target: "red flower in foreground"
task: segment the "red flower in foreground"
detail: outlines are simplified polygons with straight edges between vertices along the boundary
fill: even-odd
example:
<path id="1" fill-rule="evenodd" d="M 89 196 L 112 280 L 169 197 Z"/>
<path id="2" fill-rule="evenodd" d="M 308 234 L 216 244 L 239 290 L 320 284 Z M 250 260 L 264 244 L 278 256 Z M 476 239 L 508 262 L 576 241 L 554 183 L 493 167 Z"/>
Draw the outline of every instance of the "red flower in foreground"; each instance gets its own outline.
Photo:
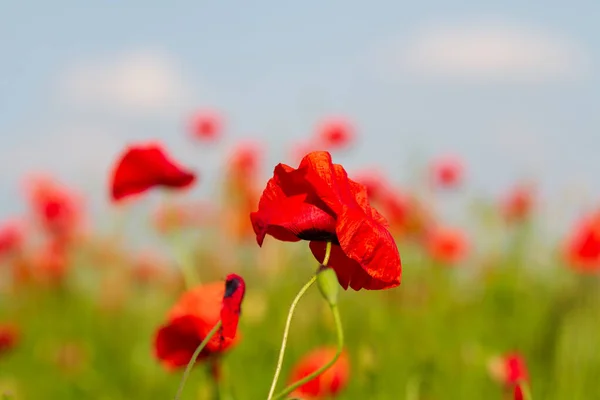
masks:
<path id="1" fill-rule="evenodd" d="M 20 220 L 10 220 L 4 222 L 0 227 L 0 258 L 4 256 L 14 254 L 20 250 L 24 241 L 24 227 Z"/>
<path id="2" fill-rule="evenodd" d="M 245 283 L 242 277 L 235 274 L 231 274 L 227 276 L 225 284 L 225 293 L 224 293 L 220 316 L 222 323 L 221 336 L 225 338 L 233 339 L 237 331 L 238 322 L 241 311 L 241 306 L 245 293 Z"/>
<path id="3" fill-rule="evenodd" d="M 566 257 L 572 268 L 580 272 L 600 272 L 600 210 L 588 216 L 587 216 L 577 223 L 572 233 L 568 238 L 566 244 Z"/>
<path id="4" fill-rule="evenodd" d="M 222 131 L 222 120 L 219 114 L 214 111 L 206 110 L 197 112 L 193 117 L 190 125 L 191 133 L 195 138 L 208 141 L 213 141 L 218 138 Z"/>
<path id="5" fill-rule="evenodd" d="M 306 399 L 314 399 L 334 397 L 340 393 L 348 383 L 350 370 L 349 360 L 346 352 L 343 352 L 336 362 L 327 370 L 322 374 L 301 386 L 292 395 Z M 320 348 L 311 352 L 301 359 L 292 370 L 289 384 L 295 382 L 311 374 L 333 359 L 336 352 L 336 348 Z"/>
<path id="6" fill-rule="evenodd" d="M 452 188 L 458 186 L 463 179 L 464 171 L 463 163 L 458 157 L 452 156 L 444 156 L 434 161 L 431 166 L 431 170 L 433 182 L 436 186 L 444 188 Z"/>
<path id="7" fill-rule="evenodd" d="M 465 235 L 461 230 L 443 227 L 435 227 L 428 233 L 426 243 L 427 249 L 431 257 L 435 260 L 442 263 L 451 264 L 459 262 L 463 260 L 467 254 L 468 248 L 468 241 Z"/>
<path id="8" fill-rule="evenodd" d="M 318 127 L 317 132 L 316 142 L 325 148 L 331 150 L 341 149 L 350 145 L 354 136 L 354 129 L 348 121 L 342 118 L 334 118 L 323 121 Z"/>
<path id="9" fill-rule="evenodd" d="M 19 340 L 19 330 L 16 325 L 8 324 L 0 324 L 0 355 L 9 351 L 14 348 L 17 344 Z"/>
<path id="10" fill-rule="evenodd" d="M 250 214 L 258 245 L 262 245 L 264 238 L 268 234 L 279 240 L 295 242 L 301 240 L 310 240 L 310 247 L 317 260 L 323 260 L 327 241 L 333 243 L 329 265 L 334 268 L 341 286 L 346 290 L 350 285 L 354 290 L 367 289 L 385 289 L 399 286 L 401 277 L 401 262 L 397 246 L 387 227 L 387 222 L 369 203 L 365 187 L 349 179 L 343 166 L 332 163 L 330 154 L 326 152 L 313 152 L 304 157 L 297 170 L 282 163 L 277 166 L 260 199 L 258 211 Z"/>
<path id="11" fill-rule="evenodd" d="M 148 144 L 146 145 L 137 145 L 128 147 L 117 163 L 113 172 L 111 185 L 112 191 L 112 200 L 118 201 L 129 196 L 142 193 L 154 187 L 162 187 L 183 189 L 193 184 L 196 178 L 194 173 L 184 169 L 171 160 L 159 144 Z"/>
<path id="12" fill-rule="evenodd" d="M 77 230 L 81 228 L 82 216 L 82 202 L 79 196 L 71 190 L 48 177 L 42 176 L 30 178 L 26 183 L 27 194 L 32 212 L 33 216 L 45 231 L 55 239 L 64 241 L 71 239 Z"/>
<path id="13" fill-rule="evenodd" d="M 531 214 L 534 204 L 534 192 L 532 186 L 520 185 L 512 189 L 502 203 L 502 212 L 505 218 L 509 222 L 521 222 L 527 219 Z"/>
<path id="14" fill-rule="evenodd" d="M 169 369 L 173 369 L 187 365 L 196 349 L 221 318 L 226 288 L 222 281 L 198 286 L 183 294 L 179 300 L 168 313 L 168 322 L 159 329 L 155 337 L 154 348 L 156 357 Z M 199 361 L 218 355 L 228 350 L 236 342 L 235 331 L 230 330 L 234 322 L 237 327 L 237 321 L 229 313 L 227 323 L 229 336 L 217 335 L 213 336 L 198 357 Z M 235 296 L 231 296 L 234 300 L 239 297 L 239 291 L 234 291 Z"/>

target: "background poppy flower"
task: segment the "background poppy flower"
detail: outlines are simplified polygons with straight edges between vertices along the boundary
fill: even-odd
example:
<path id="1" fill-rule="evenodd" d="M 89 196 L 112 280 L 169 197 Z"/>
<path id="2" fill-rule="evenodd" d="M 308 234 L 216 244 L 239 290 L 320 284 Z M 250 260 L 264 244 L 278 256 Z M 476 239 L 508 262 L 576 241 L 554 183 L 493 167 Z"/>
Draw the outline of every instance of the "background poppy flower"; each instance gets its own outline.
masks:
<path id="1" fill-rule="evenodd" d="M 24 240 L 24 225 L 19 220 L 7 220 L 0 227 L 0 258 L 18 252 L 22 247 Z"/>
<path id="2" fill-rule="evenodd" d="M 400 285 L 401 271 L 400 256 L 395 242 L 387 227 L 387 222 L 369 203 L 365 187 L 349 179 L 343 166 L 332 163 L 329 152 L 312 152 L 303 158 L 298 169 L 282 164 L 277 165 L 260 199 L 258 211 L 250 214 L 258 245 L 262 245 L 264 237 L 268 234 L 279 240 L 286 241 L 309 240 L 312 252 L 319 261 L 323 260 L 327 241 L 333 243 L 329 265 L 335 270 L 342 288 L 347 289 L 350 285 L 354 290 L 391 288 Z"/>
<path id="3" fill-rule="evenodd" d="M 187 365 L 196 349 L 221 318 L 221 311 L 225 289 L 222 281 L 198 286 L 184 293 L 168 313 L 167 323 L 160 327 L 155 337 L 154 346 L 155 356 L 169 369 L 173 369 Z M 235 342 L 235 338 L 221 338 L 216 334 L 208 343 L 198 357 L 198 362 L 210 356 L 217 355 L 228 350 Z"/>
<path id="4" fill-rule="evenodd" d="M 464 167 L 461 159 L 456 156 L 450 155 L 446 155 L 434 160 L 431 165 L 431 172 L 434 185 L 441 188 L 454 188 L 462 183 L 464 172 Z"/>
<path id="5" fill-rule="evenodd" d="M 492 358 L 489 365 L 492 378 L 507 387 L 512 388 L 517 385 L 521 381 L 529 381 L 529 377 L 525 361 L 522 355 L 515 353 L 509 353 L 499 357 Z"/>
<path id="6" fill-rule="evenodd" d="M 350 145 L 354 137 L 354 129 L 350 123 L 350 122 L 342 118 L 338 117 L 336 118 L 332 118 L 322 121 L 317 128 L 317 134 L 314 142 L 317 143 L 324 148 L 330 150 L 335 150 L 347 147 Z"/>
<path id="7" fill-rule="evenodd" d="M 571 234 L 567 239 L 566 244 L 566 256 L 569 263 L 573 269 L 582 272 L 590 272 L 592 273 L 600 271 L 600 211 L 585 217 L 576 224 Z"/>
<path id="8" fill-rule="evenodd" d="M 222 118 L 217 112 L 210 110 L 201 110 L 193 115 L 190 125 L 190 130 L 193 137 L 197 139 L 208 141 L 214 141 L 221 135 L 223 126 Z"/>
<path id="9" fill-rule="evenodd" d="M 534 204 L 534 189 L 530 186 L 520 185 L 513 188 L 506 196 L 501 205 L 501 211 L 505 218 L 509 222 L 521 222 L 527 219 L 531 214 Z"/>
<path id="10" fill-rule="evenodd" d="M 332 366 L 323 373 L 312 380 L 299 387 L 292 395 L 305 399 L 317 399 L 337 396 L 346 386 L 349 380 L 350 368 L 349 359 L 345 351 L 344 351 Z M 291 384 L 309 375 L 317 370 L 334 358 L 337 349 L 325 347 L 314 350 L 303 357 L 293 368 L 290 377 L 289 383 Z"/>
<path id="11" fill-rule="evenodd" d="M 17 326 L 12 324 L 0 324 L 0 355 L 7 352 L 12 349 L 16 346 L 19 340 L 20 334 L 19 330 Z"/>
<path id="12" fill-rule="evenodd" d="M 197 179 L 194 173 L 184 169 L 171 160 L 159 144 L 148 144 L 146 145 L 137 145 L 128 147 L 115 166 L 111 181 L 112 199 L 118 201 L 129 196 L 145 192 L 151 188 L 157 186 L 182 189 L 188 187 Z"/>
<path id="13" fill-rule="evenodd" d="M 453 228 L 437 226 L 431 229 L 427 234 L 426 247 L 431 257 L 436 261 L 447 264 L 453 264 L 461 261 L 466 257 L 468 249 L 468 240 L 463 231 Z"/>

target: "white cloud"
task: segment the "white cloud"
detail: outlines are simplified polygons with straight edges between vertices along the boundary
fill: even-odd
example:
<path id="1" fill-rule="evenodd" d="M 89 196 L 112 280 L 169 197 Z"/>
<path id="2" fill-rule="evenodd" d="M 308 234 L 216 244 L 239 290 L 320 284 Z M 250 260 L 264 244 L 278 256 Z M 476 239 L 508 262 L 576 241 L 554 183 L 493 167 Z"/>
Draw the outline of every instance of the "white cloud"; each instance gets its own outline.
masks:
<path id="1" fill-rule="evenodd" d="M 80 62 L 68 69 L 60 82 L 60 92 L 68 102 L 78 106 L 108 109 L 117 109 L 131 112 L 152 113 L 167 110 L 185 104 L 189 96 L 181 73 L 172 59 L 164 54 L 148 51 L 139 51 L 120 56 L 113 59 L 91 60 Z"/>
<path id="2" fill-rule="evenodd" d="M 531 28 L 517 26 L 493 20 L 473 20 L 455 24 L 439 23 L 424 25 L 405 40 L 393 42 L 383 47 L 381 55 L 387 71 L 395 76 L 403 74 L 425 78 L 437 78 L 469 81 L 534 82 L 562 81 L 583 78 L 588 71 L 588 61 L 584 50 L 568 38 Z"/>

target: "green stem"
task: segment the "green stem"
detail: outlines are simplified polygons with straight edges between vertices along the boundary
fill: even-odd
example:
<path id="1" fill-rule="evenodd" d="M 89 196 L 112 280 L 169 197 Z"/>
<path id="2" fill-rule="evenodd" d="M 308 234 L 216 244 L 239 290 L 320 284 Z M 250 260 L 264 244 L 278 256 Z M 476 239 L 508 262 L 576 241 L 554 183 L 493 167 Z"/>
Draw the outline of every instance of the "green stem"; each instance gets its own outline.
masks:
<path id="1" fill-rule="evenodd" d="M 201 352 L 215 334 L 219 330 L 223 323 L 220 320 L 212 329 L 207 335 L 201 343 L 196 349 L 191 358 L 185 370 L 179 385 L 178 390 L 174 398 L 175 400 L 179 400 L 181 396 L 183 389 L 191 371 L 191 370 L 195 363 L 197 358 Z"/>
<path id="2" fill-rule="evenodd" d="M 282 342 L 278 359 L 274 376 L 267 399 L 269 400 L 273 398 L 274 391 L 282 368 L 283 360 L 287 343 L 288 336 L 292 318 L 296 307 L 299 301 L 303 296 L 308 289 L 316 282 L 317 276 L 313 275 L 309 281 L 302 287 L 294 299 L 290 307 L 287 318 L 286 323 L 284 330 Z"/>
<path id="3" fill-rule="evenodd" d="M 332 366 L 338 359 L 342 353 L 344 342 L 344 335 L 339 310 L 337 305 L 332 305 L 331 308 L 334 317 L 337 335 L 337 351 L 332 360 L 316 371 L 290 385 L 275 396 L 274 400 L 279 400 L 283 399 L 299 387 L 314 379 L 319 376 Z"/>

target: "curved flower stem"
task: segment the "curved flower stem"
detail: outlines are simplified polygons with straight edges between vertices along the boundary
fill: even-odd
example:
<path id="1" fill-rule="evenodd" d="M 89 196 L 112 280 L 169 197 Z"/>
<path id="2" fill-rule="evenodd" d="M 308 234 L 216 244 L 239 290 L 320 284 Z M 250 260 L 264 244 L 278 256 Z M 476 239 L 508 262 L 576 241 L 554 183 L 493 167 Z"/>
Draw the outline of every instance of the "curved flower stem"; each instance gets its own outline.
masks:
<path id="1" fill-rule="evenodd" d="M 219 330 L 223 323 L 220 320 L 212 329 L 207 335 L 201 343 L 196 349 L 191 358 L 185 370 L 181 380 L 176 394 L 173 400 L 179 400 L 181 396 L 183 389 L 191 371 L 191 370 L 195 363 L 197 358 L 201 352 L 215 334 Z"/>
<path id="2" fill-rule="evenodd" d="M 298 302 L 305 293 L 317 280 L 317 275 L 315 274 L 300 290 L 290 306 L 283 335 L 282 343 L 274 376 L 267 399 L 267 400 L 271 400 L 273 397 L 278 379 L 282 368 L 283 360 L 287 343 L 292 317 Z M 332 243 L 327 241 L 324 259 L 321 265 L 327 266 L 330 256 Z"/>
<path id="3" fill-rule="evenodd" d="M 294 299 L 290 307 L 287 318 L 286 323 L 284 330 L 282 342 L 277 364 L 274 376 L 269 393 L 267 399 L 269 400 L 273 398 L 273 396 L 277 382 L 279 376 L 281 371 L 284 356 L 292 318 L 296 307 L 298 303 L 301 298 L 310 287 L 316 282 L 317 276 L 313 275 L 309 281 L 302 287 Z"/>
<path id="4" fill-rule="evenodd" d="M 334 317 L 337 335 L 337 351 L 332 360 L 316 371 L 305 377 L 299 380 L 287 387 L 275 396 L 273 400 L 278 400 L 283 399 L 299 387 L 309 382 L 323 373 L 333 365 L 338 359 L 342 353 L 344 342 L 344 336 L 339 310 L 337 305 L 332 305 L 331 308 Z"/>

